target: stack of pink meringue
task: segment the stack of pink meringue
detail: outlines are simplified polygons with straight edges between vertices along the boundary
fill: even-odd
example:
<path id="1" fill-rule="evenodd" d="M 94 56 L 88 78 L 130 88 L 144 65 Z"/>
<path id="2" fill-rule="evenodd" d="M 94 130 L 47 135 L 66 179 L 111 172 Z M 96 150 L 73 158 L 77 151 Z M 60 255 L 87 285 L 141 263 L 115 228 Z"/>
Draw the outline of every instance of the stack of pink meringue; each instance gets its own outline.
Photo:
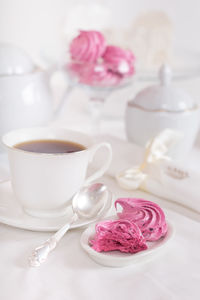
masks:
<path id="1" fill-rule="evenodd" d="M 107 86 L 117 85 L 125 78 L 134 75 L 134 66 L 135 58 L 131 51 L 123 49 L 117 46 L 107 45 L 104 36 L 100 32 L 96 31 L 80 31 L 79 35 L 73 39 L 70 45 L 71 63 L 67 66 L 69 71 L 78 77 L 80 82 L 88 85 Z"/>
<path id="2" fill-rule="evenodd" d="M 144 250 L 148 248 L 147 242 L 151 242 L 156 241 L 167 234 L 167 224 L 165 218 L 164 212 L 158 205 L 153 202 L 141 199 L 129 198 L 122 198 L 115 201 L 115 206 L 120 205 L 123 209 L 121 213 L 118 213 L 118 220 L 109 220 L 100 222 L 96 226 L 96 234 L 94 238 L 90 241 L 92 248 L 99 252 L 105 251 L 109 251 L 118 250 L 122 252 L 131 253 L 136 253 L 140 251 Z"/>

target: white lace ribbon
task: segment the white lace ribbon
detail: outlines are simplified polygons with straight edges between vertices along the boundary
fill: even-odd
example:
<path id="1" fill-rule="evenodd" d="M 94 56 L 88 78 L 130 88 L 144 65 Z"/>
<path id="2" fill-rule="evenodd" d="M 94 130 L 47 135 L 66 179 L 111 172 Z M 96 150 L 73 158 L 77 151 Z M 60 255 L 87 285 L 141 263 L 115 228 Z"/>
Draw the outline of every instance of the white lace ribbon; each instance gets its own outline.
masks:
<path id="1" fill-rule="evenodd" d="M 122 188 L 134 190 L 140 188 L 145 179 L 149 176 L 145 171 L 145 170 L 148 165 L 152 165 L 156 162 L 160 160 L 170 160 L 170 157 L 167 155 L 172 146 L 178 142 L 182 137 L 181 133 L 170 129 L 166 129 L 160 133 L 152 139 L 147 143 L 146 149 L 143 162 L 139 166 L 135 166 L 129 169 L 122 171 L 116 175 L 116 179 L 118 183 Z"/>

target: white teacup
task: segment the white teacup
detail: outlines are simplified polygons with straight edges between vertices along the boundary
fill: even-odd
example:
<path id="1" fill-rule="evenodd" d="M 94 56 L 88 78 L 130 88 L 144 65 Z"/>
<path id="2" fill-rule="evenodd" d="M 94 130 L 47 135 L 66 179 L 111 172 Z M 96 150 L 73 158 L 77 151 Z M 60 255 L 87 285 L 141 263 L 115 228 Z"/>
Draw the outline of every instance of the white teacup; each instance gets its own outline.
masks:
<path id="1" fill-rule="evenodd" d="M 25 212 L 33 216 L 42 217 L 52 217 L 65 214 L 66 208 L 69 204 L 72 196 L 76 193 L 83 184 L 87 184 L 92 181 L 102 176 L 108 168 L 112 158 L 112 150 L 110 144 L 106 143 L 93 144 L 91 138 L 85 134 L 71 130 L 56 128 L 41 128 L 37 127 L 35 128 L 21 129 L 9 132 L 3 136 L 2 141 L 7 149 L 10 166 L 12 185 L 16 198 L 23 208 Z M 69 141 L 79 143 L 87 148 L 81 151 L 70 153 L 51 154 L 31 152 L 26 151 L 15 148 L 16 144 L 36 140 L 44 140 L 47 139 Z M 89 164 L 92 160 L 96 152 L 99 148 L 106 148 L 108 152 L 105 162 L 94 174 L 86 178 L 87 169 Z"/>

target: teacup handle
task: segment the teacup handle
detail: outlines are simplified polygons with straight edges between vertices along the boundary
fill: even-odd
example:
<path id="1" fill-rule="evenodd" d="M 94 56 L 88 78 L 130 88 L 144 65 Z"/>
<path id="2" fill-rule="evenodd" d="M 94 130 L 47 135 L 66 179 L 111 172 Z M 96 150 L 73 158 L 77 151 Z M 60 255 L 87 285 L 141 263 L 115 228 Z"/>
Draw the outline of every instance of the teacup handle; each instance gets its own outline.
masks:
<path id="1" fill-rule="evenodd" d="M 90 156 L 90 162 L 92 161 L 97 151 L 101 148 L 106 148 L 108 151 L 108 155 L 105 162 L 104 163 L 101 167 L 100 169 L 95 172 L 85 180 L 84 185 L 86 185 L 102 176 L 108 169 L 112 159 L 112 148 L 110 144 L 105 142 L 94 145 L 90 150 L 91 151 Z"/>

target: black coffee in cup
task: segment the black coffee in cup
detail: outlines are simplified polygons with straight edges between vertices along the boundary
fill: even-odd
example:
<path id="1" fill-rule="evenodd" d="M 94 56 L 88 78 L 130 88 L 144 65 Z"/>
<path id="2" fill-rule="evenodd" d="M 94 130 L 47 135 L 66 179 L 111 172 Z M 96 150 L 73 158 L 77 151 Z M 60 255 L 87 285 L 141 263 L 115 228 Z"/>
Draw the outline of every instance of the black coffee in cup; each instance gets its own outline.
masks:
<path id="1" fill-rule="evenodd" d="M 48 153 L 53 154 L 58 153 L 56 154 L 63 153 L 71 153 L 81 151 L 87 149 L 83 145 L 73 142 L 69 141 L 57 140 L 30 140 L 32 141 L 28 141 L 16 144 L 14 147 L 15 148 L 26 151 L 30 152 L 41 153 Z"/>

